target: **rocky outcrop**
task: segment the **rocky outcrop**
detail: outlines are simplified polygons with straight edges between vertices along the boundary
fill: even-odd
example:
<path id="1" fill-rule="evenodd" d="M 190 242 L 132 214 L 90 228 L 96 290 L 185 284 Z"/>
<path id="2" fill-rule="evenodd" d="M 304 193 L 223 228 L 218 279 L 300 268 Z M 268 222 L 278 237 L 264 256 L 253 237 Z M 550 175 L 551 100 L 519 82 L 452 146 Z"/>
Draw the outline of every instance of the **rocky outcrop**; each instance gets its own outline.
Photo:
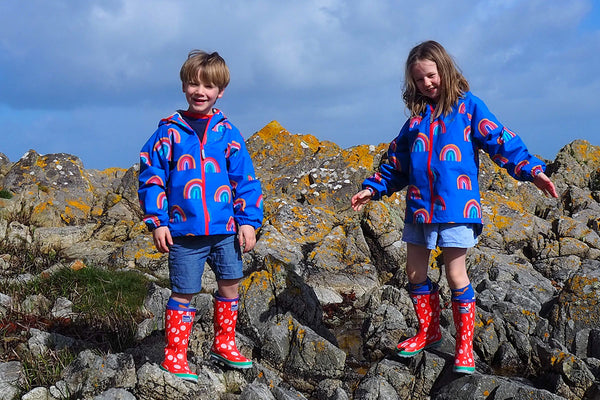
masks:
<path id="1" fill-rule="evenodd" d="M 437 250 L 431 258 L 430 277 L 441 285 L 443 345 L 437 350 L 424 352 L 411 360 L 394 357 L 396 343 L 415 333 L 418 325 L 405 286 L 405 247 L 401 241 L 404 207 L 403 192 L 370 204 L 361 214 L 351 211 L 348 201 L 383 158 L 387 145 L 366 145 L 345 149 L 308 135 L 293 135 L 274 121 L 246 140 L 264 189 L 265 219 L 255 251 L 245 256 L 245 277 L 241 284 L 238 340 L 241 351 L 254 359 L 255 367 L 243 372 L 226 369 L 207 361 L 212 333 L 212 296 L 208 293 L 217 286 L 208 268 L 204 278 L 205 291 L 192 300 L 198 311 L 190 346 L 190 360 L 200 382 L 192 385 L 158 369 L 162 355 L 164 322 L 162 316 L 169 289 L 160 285 L 168 277 L 167 258 L 156 251 L 143 225 L 137 200 L 137 165 L 129 169 L 86 170 L 75 156 L 64 154 L 39 155 L 33 149 L 13 164 L 0 153 L 0 183 L 14 197 L 0 200 L 0 242 L 6 250 L 25 243 L 62 262 L 44 267 L 42 274 L 51 274 L 58 269 L 92 265 L 110 270 L 136 270 L 153 281 L 143 306 L 146 318 L 138 323 L 135 346 L 116 352 L 81 351 L 53 384 L 23 393 L 24 366 L 17 360 L 0 363 L 0 398 L 41 398 L 236 399 L 510 399 L 597 399 L 600 393 L 600 148 L 582 140 L 566 145 L 549 164 L 548 171 L 560 194 L 560 199 L 545 198 L 533 185 L 516 182 L 483 155 L 481 159 L 481 187 L 485 228 L 478 245 L 468 253 L 467 266 L 477 297 L 475 344 L 477 372 L 471 376 L 453 375 L 454 329 L 442 259 Z M 70 299 L 39 296 L 20 299 L 8 291 L 0 295 L 0 317 L 14 310 L 54 320 L 73 317 Z M 18 351 L 39 354 L 86 340 L 37 328 L 25 331 L 28 341 Z M 0 255 L 0 276 L 6 288 L 37 278 L 15 267 L 9 250 Z"/>

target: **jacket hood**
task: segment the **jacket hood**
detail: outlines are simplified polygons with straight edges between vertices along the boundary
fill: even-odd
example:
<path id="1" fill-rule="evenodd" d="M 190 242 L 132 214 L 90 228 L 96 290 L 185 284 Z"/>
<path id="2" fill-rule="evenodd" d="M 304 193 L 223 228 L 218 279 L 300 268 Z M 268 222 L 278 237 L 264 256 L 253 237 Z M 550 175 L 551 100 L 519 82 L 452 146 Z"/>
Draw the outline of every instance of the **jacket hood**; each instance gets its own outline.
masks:
<path id="1" fill-rule="evenodd" d="M 159 127 L 163 125 L 170 124 L 175 124 L 189 131 L 193 132 L 193 130 L 182 117 L 180 113 L 182 111 L 177 111 L 170 116 L 160 120 L 158 125 Z M 209 122 L 209 129 L 215 125 L 226 118 L 222 112 L 218 109 L 214 109 L 214 112 Z"/>

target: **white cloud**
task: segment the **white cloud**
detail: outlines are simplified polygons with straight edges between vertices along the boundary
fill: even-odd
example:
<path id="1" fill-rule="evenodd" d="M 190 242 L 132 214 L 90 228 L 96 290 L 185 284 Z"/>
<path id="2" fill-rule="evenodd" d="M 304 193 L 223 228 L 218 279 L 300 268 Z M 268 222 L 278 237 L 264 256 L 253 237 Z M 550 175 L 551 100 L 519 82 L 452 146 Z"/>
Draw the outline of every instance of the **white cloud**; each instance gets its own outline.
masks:
<path id="1" fill-rule="evenodd" d="M 114 142 L 127 138 L 136 152 L 161 117 L 184 105 L 177 73 L 190 48 L 199 48 L 222 53 L 232 70 L 232 82 L 219 104 L 247 136 L 275 118 L 294 133 L 311 133 L 321 139 L 334 141 L 345 147 L 360 143 L 375 143 L 391 141 L 405 119 L 401 95 L 404 61 L 410 48 L 424 39 L 438 39 L 456 59 L 475 91 L 506 124 L 514 128 L 535 151 L 551 158 L 561 146 L 580 136 L 599 144 L 598 133 L 590 130 L 589 117 L 594 112 L 600 80 L 595 71 L 599 70 L 600 24 L 598 7 L 590 0 L 551 2 L 540 0 L 447 0 L 435 2 L 352 0 L 308 0 L 303 2 L 262 0 L 232 0 L 223 4 L 205 1 L 116 0 L 80 2 L 32 0 L 24 3 L 0 2 L 0 116 L 10 120 L 11 131 L 22 139 L 0 151 L 14 158 L 39 145 L 52 151 L 65 151 L 93 161 L 94 167 L 127 166 L 134 157 L 114 151 Z M 93 154 L 86 146 L 73 147 L 82 130 L 93 144 Z M 48 145 L 47 137 L 65 138 Z M 540 129 L 549 140 L 539 141 Z M 133 131 L 124 136 L 123 128 Z"/>

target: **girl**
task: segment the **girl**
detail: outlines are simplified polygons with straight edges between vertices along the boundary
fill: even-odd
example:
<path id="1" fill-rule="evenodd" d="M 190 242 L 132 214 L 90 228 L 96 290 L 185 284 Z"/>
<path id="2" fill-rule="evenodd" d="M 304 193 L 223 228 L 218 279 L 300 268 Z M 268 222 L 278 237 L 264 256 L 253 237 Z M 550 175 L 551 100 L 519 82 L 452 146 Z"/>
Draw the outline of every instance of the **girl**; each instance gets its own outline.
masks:
<path id="1" fill-rule="evenodd" d="M 407 186 L 405 224 L 403 239 L 407 244 L 407 256 L 406 271 L 409 283 L 408 289 L 420 323 L 417 335 L 398 344 L 398 356 L 412 357 L 426 348 L 439 344 L 442 337 L 439 324 L 440 305 L 437 285 L 427 277 L 430 252 L 438 246 L 442 249 L 447 280 L 451 289 L 453 316 L 457 334 L 456 339 L 454 372 L 470 374 L 476 370 L 472 351 L 475 311 L 475 296 L 466 269 L 466 250 L 474 246 L 482 229 L 481 206 L 478 182 L 478 149 L 486 151 L 494 162 L 506 169 L 511 176 L 518 180 L 532 182 L 547 195 L 558 197 L 554 185 L 544 173 L 546 166 L 544 162 L 530 154 L 521 139 L 498 121 L 482 101 L 470 92 L 468 83 L 444 48 L 436 41 L 426 41 L 411 49 L 406 62 L 403 99 L 411 115 L 389 147 L 387 163 L 381 165 L 378 172 L 364 181 L 361 190 L 351 198 L 352 209 L 359 211 L 367 203 L 398 191 Z"/>

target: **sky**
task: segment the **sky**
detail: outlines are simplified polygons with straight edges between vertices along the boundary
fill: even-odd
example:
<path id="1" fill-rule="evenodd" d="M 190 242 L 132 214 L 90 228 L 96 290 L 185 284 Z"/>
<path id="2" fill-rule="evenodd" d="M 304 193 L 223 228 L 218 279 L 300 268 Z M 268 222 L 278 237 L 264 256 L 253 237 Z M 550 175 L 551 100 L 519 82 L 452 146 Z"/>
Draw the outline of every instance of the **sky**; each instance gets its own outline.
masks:
<path id="1" fill-rule="evenodd" d="M 398 133 L 408 115 L 401 97 L 406 57 L 413 46 L 430 39 L 440 42 L 451 54 L 469 82 L 473 93 L 482 99 L 501 122 L 524 139 L 531 152 L 552 161 L 563 146 L 579 138 L 600 146 L 600 130 L 592 123 L 599 112 L 600 74 L 600 4 L 594 0 L 443 0 L 439 1 L 377 0 L 242 0 L 216 1 L 194 0 L 16 1 L 0 0 L 0 133 L 3 138 L 0 149 L 13 163 L 31 149 L 41 154 L 66 153 L 79 157 L 87 169 L 128 168 L 139 160 L 139 149 L 155 130 L 160 119 L 187 107 L 178 72 L 190 49 L 220 52 L 231 70 L 231 82 L 216 105 L 247 138 L 275 119 L 292 134 L 310 134 L 348 149 L 354 145 L 389 143 Z"/>

